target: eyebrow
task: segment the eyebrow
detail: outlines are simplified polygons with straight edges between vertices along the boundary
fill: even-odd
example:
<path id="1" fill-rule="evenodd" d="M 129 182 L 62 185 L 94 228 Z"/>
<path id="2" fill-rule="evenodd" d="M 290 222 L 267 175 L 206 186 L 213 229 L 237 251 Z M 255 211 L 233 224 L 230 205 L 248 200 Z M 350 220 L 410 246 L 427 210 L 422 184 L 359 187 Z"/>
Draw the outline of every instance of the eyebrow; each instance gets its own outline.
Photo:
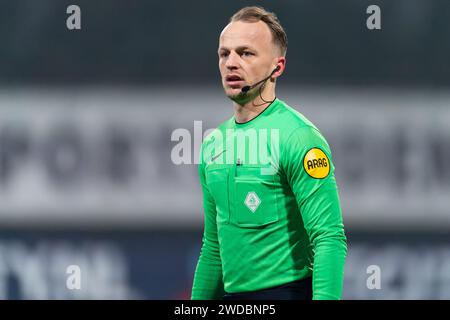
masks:
<path id="1" fill-rule="evenodd" d="M 240 46 L 236 48 L 236 51 L 242 51 L 248 49 L 254 51 L 256 51 L 256 49 L 250 46 Z M 221 51 L 225 51 L 225 50 L 229 51 L 229 49 L 225 47 L 220 47 L 218 51 L 220 52 Z"/>

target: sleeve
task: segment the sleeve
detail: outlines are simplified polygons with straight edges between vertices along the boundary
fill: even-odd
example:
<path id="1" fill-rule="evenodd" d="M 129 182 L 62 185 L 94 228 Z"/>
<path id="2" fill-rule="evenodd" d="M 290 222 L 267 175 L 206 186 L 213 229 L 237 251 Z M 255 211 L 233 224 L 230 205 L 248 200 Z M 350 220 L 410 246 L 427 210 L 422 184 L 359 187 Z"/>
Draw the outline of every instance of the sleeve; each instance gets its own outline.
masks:
<path id="1" fill-rule="evenodd" d="M 201 250 L 199 259 L 195 271 L 191 299 L 194 300 L 217 300 L 221 299 L 225 293 L 223 288 L 222 269 L 217 233 L 216 216 L 216 206 L 214 200 L 209 191 L 206 182 L 205 176 L 204 161 L 199 164 L 198 170 L 203 197 L 204 217 L 204 230 Z"/>
<path id="2" fill-rule="evenodd" d="M 347 254 L 347 241 L 344 228 L 340 203 L 329 145 L 317 129 L 308 126 L 296 129 L 288 138 L 284 146 L 284 151 L 282 155 L 282 165 L 285 171 L 288 182 L 295 196 L 304 225 L 313 249 L 313 300 L 323 299 L 328 300 L 341 299 L 343 283 L 345 259 Z"/>

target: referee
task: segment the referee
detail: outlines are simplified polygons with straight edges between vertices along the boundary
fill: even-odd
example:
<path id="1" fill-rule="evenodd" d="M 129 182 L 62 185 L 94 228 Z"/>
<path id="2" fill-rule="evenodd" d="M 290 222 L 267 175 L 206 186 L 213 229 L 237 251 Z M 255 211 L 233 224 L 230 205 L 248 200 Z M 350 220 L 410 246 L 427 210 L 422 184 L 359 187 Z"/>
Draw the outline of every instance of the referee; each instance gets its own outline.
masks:
<path id="1" fill-rule="evenodd" d="M 198 170 L 203 194 L 204 222 L 203 242 L 193 281 L 192 299 L 256 300 L 261 299 L 341 299 L 345 259 L 347 252 L 346 240 L 330 148 L 327 142 L 315 125 L 298 112 L 276 97 L 275 92 L 276 79 L 284 72 L 286 64 L 287 37 L 275 14 L 258 7 L 245 7 L 233 15 L 220 35 L 218 55 L 222 82 L 226 95 L 233 101 L 234 116 L 223 123 L 204 140 L 202 144 Z M 268 151 L 270 161 L 262 161 L 261 151 Z M 243 134 L 248 139 L 241 143 L 236 143 L 236 138 Z M 266 139 L 261 138 L 266 132 L 270 132 L 270 137 Z"/>

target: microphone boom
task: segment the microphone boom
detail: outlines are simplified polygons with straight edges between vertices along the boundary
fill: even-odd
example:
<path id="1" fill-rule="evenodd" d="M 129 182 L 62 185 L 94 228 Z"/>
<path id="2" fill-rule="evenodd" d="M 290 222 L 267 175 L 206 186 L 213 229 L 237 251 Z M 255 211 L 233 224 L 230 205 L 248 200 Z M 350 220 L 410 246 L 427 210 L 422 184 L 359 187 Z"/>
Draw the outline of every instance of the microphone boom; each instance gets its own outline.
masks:
<path id="1" fill-rule="evenodd" d="M 258 82 L 250 86 L 248 85 L 241 88 L 241 93 L 244 94 L 248 92 L 249 90 L 266 81 L 279 69 L 279 66 L 277 66 L 271 73 L 269 76 Z"/>

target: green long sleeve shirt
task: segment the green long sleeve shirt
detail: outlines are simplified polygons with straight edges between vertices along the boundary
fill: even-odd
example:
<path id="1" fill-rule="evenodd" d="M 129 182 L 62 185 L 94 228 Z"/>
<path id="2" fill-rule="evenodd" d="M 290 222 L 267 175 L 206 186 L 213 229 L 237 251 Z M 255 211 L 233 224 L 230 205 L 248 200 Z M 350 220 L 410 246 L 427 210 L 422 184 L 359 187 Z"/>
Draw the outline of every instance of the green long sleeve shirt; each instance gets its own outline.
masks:
<path id="1" fill-rule="evenodd" d="M 202 144 L 198 171 L 203 195 L 204 221 L 203 242 L 194 277 L 191 299 L 221 299 L 225 292 L 232 293 L 260 290 L 313 276 L 313 299 L 341 299 L 344 269 L 347 247 L 331 152 L 328 144 L 317 128 L 301 114 L 279 99 L 275 99 L 268 107 L 255 118 L 245 123 L 236 123 L 234 117 L 224 122 L 205 139 Z"/>

